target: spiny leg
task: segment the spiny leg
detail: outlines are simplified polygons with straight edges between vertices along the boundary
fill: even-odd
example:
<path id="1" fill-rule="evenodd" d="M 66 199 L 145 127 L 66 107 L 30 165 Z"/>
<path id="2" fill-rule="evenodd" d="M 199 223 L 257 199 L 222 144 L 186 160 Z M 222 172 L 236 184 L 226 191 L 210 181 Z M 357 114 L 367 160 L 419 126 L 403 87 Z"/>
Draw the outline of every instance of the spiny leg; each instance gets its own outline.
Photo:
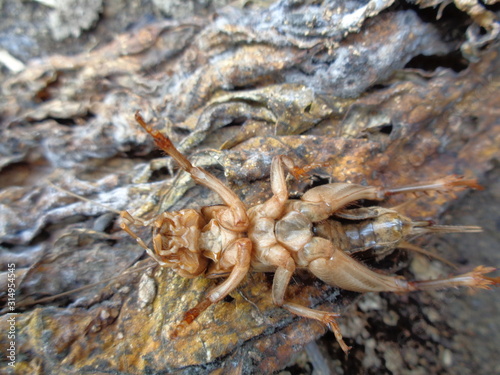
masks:
<path id="1" fill-rule="evenodd" d="M 414 281 L 410 282 L 400 277 L 385 276 L 372 271 L 368 268 L 355 260 L 339 249 L 335 248 L 331 242 L 322 238 L 314 237 L 310 244 L 305 247 L 303 257 L 311 259 L 308 268 L 314 275 L 330 285 L 357 292 L 380 292 L 384 291 L 395 292 L 406 292 L 420 290 L 430 290 L 462 286 L 487 289 L 491 286 L 500 284 L 500 277 L 493 278 L 484 276 L 495 269 L 482 266 L 476 267 L 472 272 L 456 276 L 435 280 Z M 341 334 L 334 320 L 329 325 L 342 347 L 343 342 Z M 301 315 L 299 308 L 283 305 L 291 311 Z M 308 317 L 314 318 L 311 313 Z M 322 257 L 317 257 L 320 253 Z"/>
<path id="2" fill-rule="evenodd" d="M 448 176 L 440 179 L 428 182 L 417 183 L 405 186 L 392 188 L 387 188 L 371 186 L 365 186 L 347 183 L 335 183 L 318 186 L 307 191 L 302 197 L 300 203 L 297 203 L 297 209 L 304 213 L 314 222 L 325 220 L 347 205 L 363 199 L 380 201 L 389 196 L 402 193 L 409 193 L 433 191 L 446 192 L 457 191 L 469 188 L 481 189 L 476 180 L 465 180 L 457 176 Z"/>
<path id="3" fill-rule="evenodd" d="M 383 200 L 385 196 L 383 192 L 380 188 L 372 186 L 365 186 L 347 183 L 332 183 L 315 187 L 305 192 L 300 201 L 292 202 L 293 208 L 304 214 L 313 222 L 318 222 L 327 219 L 342 208 L 352 203 L 362 199 L 377 200 Z"/>
<path id="4" fill-rule="evenodd" d="M 336 320 L 342 314 L 331 313 L 307 308 L 303 306 L 296 304 L 288 303 L 284 303 L 282 306 L 290 312 L 296 315 L 311 319 L 317 320 L 326 325 L 334 334 L 337 341 L 341 347 L 341 348 L 346 354 L 352 348 L 346 344 L 344 340 L 339 326 Z"/>
<path id="5" fill-rule="evenodd" d="M 414 183 L 410 185 L 395 188 L 385 189 L 385 196 L 388 196 L 403 193 L 409 193 L 432 191 L 439 191 L 443 192 L 458 191 L 468 188 L 483 190 L 483 187 L 477 183 L 477 180 L 473 179 L 465 179 L 461 176 L 451 175 L 433 181 Z"/>
<path id="6" fill-rule="evenodd" d="M 478 266 L 469 272 L 464 274 L 433 280 L 415 281 L 409 282 L 413 290 L 433 290 L 440 289 L 463 286 L 474 288 L 489 289 L 493 286 L 500 285 L 500 277 L 489 277 L 485 275 L 497 270 L 493 267 Z"/>
<path id="7" fill-rule="evenodd" d="M 314 275 L 330 285 L 334 285 L 347 290 L 358 292 L 407 292 L 411 291 L 440 289 L 461 286 L 486 289 L 493 285 L 499 284 L 499 278 L 493 278 L 484 276 L 496 269 L 482 266 L 477 267 L 472 271 L 464 274 L 436 280 L 408 281 L 401 277 L 388 276 L 374 272 L 339 249 L 335 248 L 331 242 L 323 238 L 315 237 L 304 249 L 306 258 L 310 259 L 308 268 Z"/>

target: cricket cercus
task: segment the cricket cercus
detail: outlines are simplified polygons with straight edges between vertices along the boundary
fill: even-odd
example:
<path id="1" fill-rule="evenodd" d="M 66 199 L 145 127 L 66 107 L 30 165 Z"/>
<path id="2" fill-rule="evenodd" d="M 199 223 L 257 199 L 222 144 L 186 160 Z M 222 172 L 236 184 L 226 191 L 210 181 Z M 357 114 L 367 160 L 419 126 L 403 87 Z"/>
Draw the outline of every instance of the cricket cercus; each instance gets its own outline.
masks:
<path id="1" fill-rule="evenodd" d="M 289 199 L 285 176 L 285 167 L 293 174 L 300 169 L 286 156 L 277 156 L 272 159 L 270 178 L 272 196 L 264 203 L 247 208 L 239 197 L 220 180 L 202 168 L 193 166 L 189 160 L 177 150 L 168 137 L 153 129 L 137 111 L 135 119 L 154 139 L 157 146 L 173 158 L 181 168 L 190 174 L 195 182 L 217 192 L 224 204 L 163 213 L 148 221 L 137 219 L 124 210 L 121 214 L 123 220 L 121 227 L 134 238 L 160 266 L 173 268 L 180 276 L 192 278 L 204 275 L 209 278 L 225 277 L 224 281 L 208 292 L 205 298 L 186 313 L 173 335 L 192 321 L 209 306 L 221 300 L 235 289 L 250 270 L 257 272 L 274 272 L 272 295 L 274 303 L 299 316 L 317 320 L 327 325 L 334 333 L 343 350 L 347 352 L 349 348 L 345 343 L 336 321 L 341 314 L 316 310 L 286 300 L 286 289 L 296 268 L 304 268 L 329 285 L 356 292 L 405 292 L 461 286 L 484 288 L 500 283 L 500 278 L 486 277 L 495 268 L 480 266 L 467 273 L 437 280 L 409 281 L 401 277 L 385 275 L 373 271 L 348 254 L 373 248 L 382 253 L 398 248 L 419 249 L 405 241 L 410 237 L 430 232 L 474 232 L 482 229 L 472 226 L 440 226 L 428 221 L 414 221 L 398 213 L 397 208 L 391 209 L 375 206 L 349 209 L 350 205 L 359 200 L 381 201 L 390 195 L 431 190 L 446 192 L 479 187 L 475 180 L 466 180 L 452 176 L 429 182 L 394 188 L 387 188 L 344 183 L 332 183 L 312 188 L 299 199 Z M 153 227 L 152 249 L 134 233 L 129 224 Z"/>

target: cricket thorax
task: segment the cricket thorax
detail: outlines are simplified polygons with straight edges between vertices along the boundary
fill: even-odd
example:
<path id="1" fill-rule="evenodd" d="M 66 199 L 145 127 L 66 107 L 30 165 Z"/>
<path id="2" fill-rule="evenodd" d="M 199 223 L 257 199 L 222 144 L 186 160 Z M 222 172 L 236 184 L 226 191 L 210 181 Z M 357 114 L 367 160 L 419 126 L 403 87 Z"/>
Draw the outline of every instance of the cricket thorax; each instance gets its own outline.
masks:
<path id="1" fill-rule="evenodd" d="M 290 211 L 275 223 L 275 233 L 278 243 L 290 251 L 295 252 L 301 251 L 307 243 L 309 243 L 313 236 L 312 227 L 312 222 L 303 214 L 297 211 Z"/>
<path id="2" fill-rule="evenodd" d="M 210 259 L 215 262 L 219 262 L 221 259 L 225 249 L 237 239 L 241 237 L 241 234 L 224 228 L 217 219 L 210 219 L 209 223 L 205 225 L 200 234 L 200 242 L 199 240 L 200 250 L 205 257 Z"/>

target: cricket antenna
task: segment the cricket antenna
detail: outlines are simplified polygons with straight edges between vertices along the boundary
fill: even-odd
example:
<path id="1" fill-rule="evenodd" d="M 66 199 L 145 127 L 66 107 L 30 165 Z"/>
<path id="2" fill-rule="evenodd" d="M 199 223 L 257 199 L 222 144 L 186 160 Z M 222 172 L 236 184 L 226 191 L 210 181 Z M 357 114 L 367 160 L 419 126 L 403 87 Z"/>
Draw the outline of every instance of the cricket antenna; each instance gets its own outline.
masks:
<path id="1" fill-rule="evenodd" d="M 66 194 L 74 197 L 82 201 L 97 205 L 111 212 L 113 212 L 119 215 L 121 215 L 122 212 L 111 207 L 102 204 L 96 201 L 91 200 L 87 198 L 72 192 L 59 186 L 58 186 L 49 180 L 47 180 L 47 183 L 54 188 Z"/>

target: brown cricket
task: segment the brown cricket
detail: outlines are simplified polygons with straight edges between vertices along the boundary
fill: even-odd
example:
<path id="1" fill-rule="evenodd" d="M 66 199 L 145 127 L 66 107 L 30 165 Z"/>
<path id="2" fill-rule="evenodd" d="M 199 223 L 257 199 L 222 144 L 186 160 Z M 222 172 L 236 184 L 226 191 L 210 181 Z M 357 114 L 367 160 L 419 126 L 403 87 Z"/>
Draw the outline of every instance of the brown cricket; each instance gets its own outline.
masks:
<path id="1" fill-rule="evenodd" d="M 486 277 L 495 268 L 480 266 L 467 273 L 437 280 L 409 281 L 401 277 L 384 275 L 373 271 L 348 254 L 373 248 L 382 256 L 397 247 L 426 252 L 407 242 L 409 237 L 432 232 L 476 232 L 482 229 L 474 226 L 440 226 L 428 221 L 413 221 L 392 209 L 375 206 L 371 207 L 348 209 L 348 206 L 359 200 L 381 201 L 393 194 L 433 191 L 454 191 L 466 188 L 481 188 L 475 180 L 465 180 L 455 176 L 450 176 L 430 182 L 395 188 L 386 188 L 345 183 L 332 183 L 312 188 L 299 199 L 289 199 L 285 175 L 285 167 L 292 173 L 304 170 L 294 166 L 292 161 L 284 156 L 277 156 L 272 159 L 270 178 L 272 197 L 263 203 L 252 207 L 246 207 L 239 197 L 220 180 L 202 168 L 193 166 L 189 160 L 177 150 L 168 137 L 153 129 L 137 111 L 134 118 L 154 139 L 157 146 L 169 155 L 198 183 L 217 193 L 225 204 L 163 213 L 148 222 L 134 217 L 126 211 L 121 212 L 121 227 L 134 238 L 160 266 L 173 268 L 180 276 L 192 278 L 204 275 L 209 278 L 226 277 L 224 281 L 208 292 L 205 298 L 193 308 L 187 311 L 172 336 L 177 336 L 181 329 L 191 322 L 210 305 L 216 303 L 235 290 L 250 270 L 257 272 L 274 272 L 272 291 L 273 302 L 294 314 L 322 322 L 332 330 L 344 352 L 348 350 L 336 321 L 340 314 L 326 311 L 321 311 L 287 301 L 286 290 L 292 276 L 297 268 L 306 269 L 327 284 L 354 292 L 405 292 L 461 286 L 484 288 L 500 283 L 500 278 Z M 153 227 L 152 249 L 132 231 L 128 224 Z"/>

